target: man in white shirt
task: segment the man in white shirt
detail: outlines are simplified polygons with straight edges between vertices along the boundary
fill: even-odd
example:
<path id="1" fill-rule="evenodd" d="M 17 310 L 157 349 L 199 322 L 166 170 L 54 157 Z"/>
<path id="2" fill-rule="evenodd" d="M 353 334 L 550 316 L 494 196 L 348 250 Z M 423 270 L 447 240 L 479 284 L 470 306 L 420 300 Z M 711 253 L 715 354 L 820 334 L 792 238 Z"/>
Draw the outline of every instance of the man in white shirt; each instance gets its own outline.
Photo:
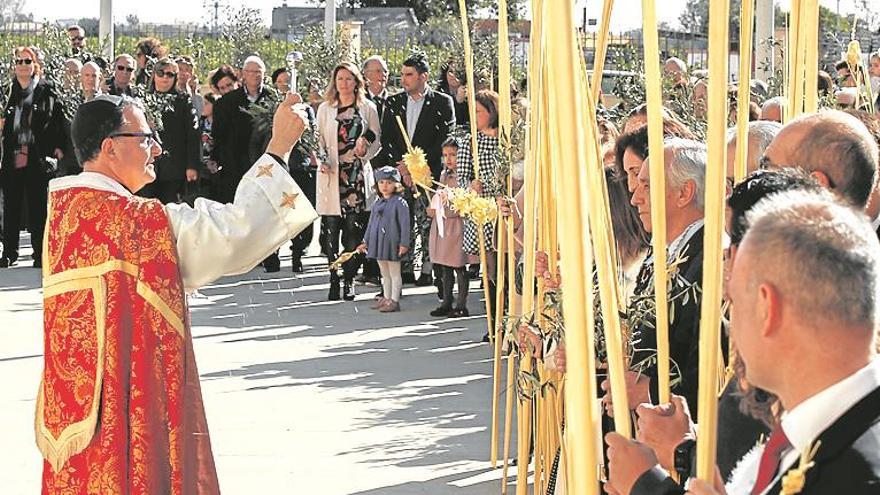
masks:
<path id="1" fill-rule="evenodd" d="M 821 194 L 800 191 L 775 194 L 758 204 L 748 213 L 750 227 L 735 258 L 728 290 L 731 302 L 731 336 L 744 363 L 749 382 L 778 396 L 786 412 L 763 448 L 744 458 L 726 488 L 694 479 L 688 493 L 707 495 L 722 493 L 763 495 L 780 493 L 784 479 L 793 484 L 802 475 L 798 494 L 877 494 L 880 490 L 880 362 L 876 358 L 876 330 L 880 316 L 880 243 L 864 215 Z M 628 480 L 617 478 L 616 465 L 625 471 L 651 461 L 645 446 L 613 436 L 609 439 L 613 493 L 628 493 Z M 806 452 L 812 453 L 807 464 L 800 461 Z"/>

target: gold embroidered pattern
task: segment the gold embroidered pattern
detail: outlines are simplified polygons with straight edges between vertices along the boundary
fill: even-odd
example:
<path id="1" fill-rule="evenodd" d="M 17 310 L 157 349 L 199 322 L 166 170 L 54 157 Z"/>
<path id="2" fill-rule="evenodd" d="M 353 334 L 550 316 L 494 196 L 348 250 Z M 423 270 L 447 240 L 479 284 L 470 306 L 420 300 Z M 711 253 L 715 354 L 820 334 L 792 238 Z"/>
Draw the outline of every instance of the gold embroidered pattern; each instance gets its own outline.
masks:
<path id="1" fill-rule="evenodd" d="M 82 419 L 72 422 L 58 432 L 57 425 L 68 419 L 60 417 L 60 410 L 56 406 L 57 397 L 46 397 L 43 379 L 37 394 L 36 439 L 38 448 L 55 472 L 72 456 L 80 452 L 90 443 L 97 425 L 104 364 L 106 285 L 102 278 L 94 277 L 89 279 L 71 280 L 57 284 L 44 290 L 47 308 L 72 292 L 89 291 L 91 298 L 91 312 L 82 318 L 58 322 L 62 324 L 70 324 L 70 330 L 66 335 L 79 338 L 48 344 L 54 346 L 70 346 L 77 345 L 84 347 L 72 351 L 82 355 L 87 355 L 95 360 L 95 377 L 75 376 L 77 401 L 83 404 L 90 399 L 88 414 Z M 83 297 L 66 298 L 63 303 L 82 309 L 87 301 Z M 76 369 L 75 361 L 69 359 L 64 362 L 46 363 L 59 371 L 66 367 Z M 89 397 L 85 397 L 86 390 L 82 390 L 89 380 L 92 384 Z M 91 328 L 95 328 L 93 336 L 84 334 Z M 51 409 L 49 414 L 45 414 L 47 406 Z M 76 371 L 67 370 L 68 376 Z M 57 314 L 76 313 L 62 311 Z"/>
<path id="2" fill-rule="evenodd" d="M 264 176 L 269 177 L 273 177 L 272 171 L 273 167 L 272 163 L 267 165 L 258 165 L 258 171 L 255 178 L 263 177 Z"/>
<path id="3" fill-rule="evenodd" d="M 295 201 L 299 194 L 295 193 L 291 194 L 284 192 L 282 192 L 283 196 L 282 200 L 281 207 L 288 207 L 294 210 L 295 206 Z"/>

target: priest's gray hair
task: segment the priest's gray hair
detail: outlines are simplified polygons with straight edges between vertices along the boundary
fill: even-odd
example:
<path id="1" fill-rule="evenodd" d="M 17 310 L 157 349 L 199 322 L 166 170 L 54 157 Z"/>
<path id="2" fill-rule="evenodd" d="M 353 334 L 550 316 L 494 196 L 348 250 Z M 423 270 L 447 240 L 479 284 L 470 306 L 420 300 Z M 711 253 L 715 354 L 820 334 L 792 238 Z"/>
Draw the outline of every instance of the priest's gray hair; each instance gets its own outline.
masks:
<path id="1" fill-rule="evenodd" d="M 704 211 L 705 189 L 705 180 L 707 161 L 707 147 L 699 141 L 672 137 L 664 140 L 664 151 L 671 151 L 671 162 L 665 164 L 667 184 L 667 188 L 680 188 L 688 181 L 693 181 L 695 185 L 695 195 L 694 199 L 695 205 L 700 211 Z"/>
<path id="2" fill-rule="evenodd" d="M 744 249 L 747 244 L 757 260 L 749 277 L 772 283 L 780 292 L 783 299 L 793 306 L 793 313 L 801 315 L 818 326 L 830 322 L 867 327 L 872 333 L 878 322 L 878 302 L 880 298 L 880 243 L 868 219 L 862 212 L 844 205 L 827 191 L 809 192 L 796 190 L 774 194 L 761 201 L 747 213 L 748 229 L 742 243 Z"/>

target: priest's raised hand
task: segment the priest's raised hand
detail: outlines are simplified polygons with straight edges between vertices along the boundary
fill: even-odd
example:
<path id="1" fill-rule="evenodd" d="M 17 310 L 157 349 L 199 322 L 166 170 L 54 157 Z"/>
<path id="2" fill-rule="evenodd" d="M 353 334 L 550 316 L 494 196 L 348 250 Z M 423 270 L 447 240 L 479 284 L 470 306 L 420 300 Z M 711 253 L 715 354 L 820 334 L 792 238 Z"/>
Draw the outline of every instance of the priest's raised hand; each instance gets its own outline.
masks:
<path id="1" fill-rule="evenodd" d="M 256 161 L 239 183 L 232 203 L 222 204 L 199 197 L 193 205 L 162 203 L 132 194 L 156 178 L 153 161 L 163 151 L 139 101 L 128 98 L 102 95 L 80 106 L 72 124 L 73 145 L 84 172 L 52 181 L 49 186 L 49 206 L 43 262 L 45 365 L 37 395 L 36 442 L 44 460 L 42 493 L 119 493 L 216 494 L 219 490 L 193 351 L 185 292 L 210 283 L 221 276 L 245 272 L 313 222 L 317 215 L 285 168 L 285 157 L 304 129 L 305 118 L 292 95 L 275 112 L 273 136 L 266 153 Z"/>

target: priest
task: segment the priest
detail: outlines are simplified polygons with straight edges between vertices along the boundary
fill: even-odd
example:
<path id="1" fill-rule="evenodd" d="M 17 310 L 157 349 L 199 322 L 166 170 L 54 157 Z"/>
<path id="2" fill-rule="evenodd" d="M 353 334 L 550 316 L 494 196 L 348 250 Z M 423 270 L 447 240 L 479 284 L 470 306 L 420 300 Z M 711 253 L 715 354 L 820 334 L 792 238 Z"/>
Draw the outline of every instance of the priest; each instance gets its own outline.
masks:
<path id="1" fill-rule="evenodd" d="M 230 205 L 198 199 L 193 207 L 183 204 L 166 204 L 132 195 L 156 177 L 153 163 L 162 150 L 157 134 L 150 129 L 142 104 L 130 98 L 102 95 L 80 106 L 72 124 L 72 140 L 84 173 L 51 181 L 43 261 L 45 364 L 37 396 L 36 441 L 44 460 L 42 490 L 44 494 L 128 493 L 137 494 L 216 494 L 219 490 L 193 351 L 185 293 L 225 275 L 245 273 L 316 219 L 315 211 L 285 169 L 287 154 L 303 132 L 306 120 L 297 95 L 289 95 L 274 114 L 273 134 L 265 153 L 244 176 Z"/>

